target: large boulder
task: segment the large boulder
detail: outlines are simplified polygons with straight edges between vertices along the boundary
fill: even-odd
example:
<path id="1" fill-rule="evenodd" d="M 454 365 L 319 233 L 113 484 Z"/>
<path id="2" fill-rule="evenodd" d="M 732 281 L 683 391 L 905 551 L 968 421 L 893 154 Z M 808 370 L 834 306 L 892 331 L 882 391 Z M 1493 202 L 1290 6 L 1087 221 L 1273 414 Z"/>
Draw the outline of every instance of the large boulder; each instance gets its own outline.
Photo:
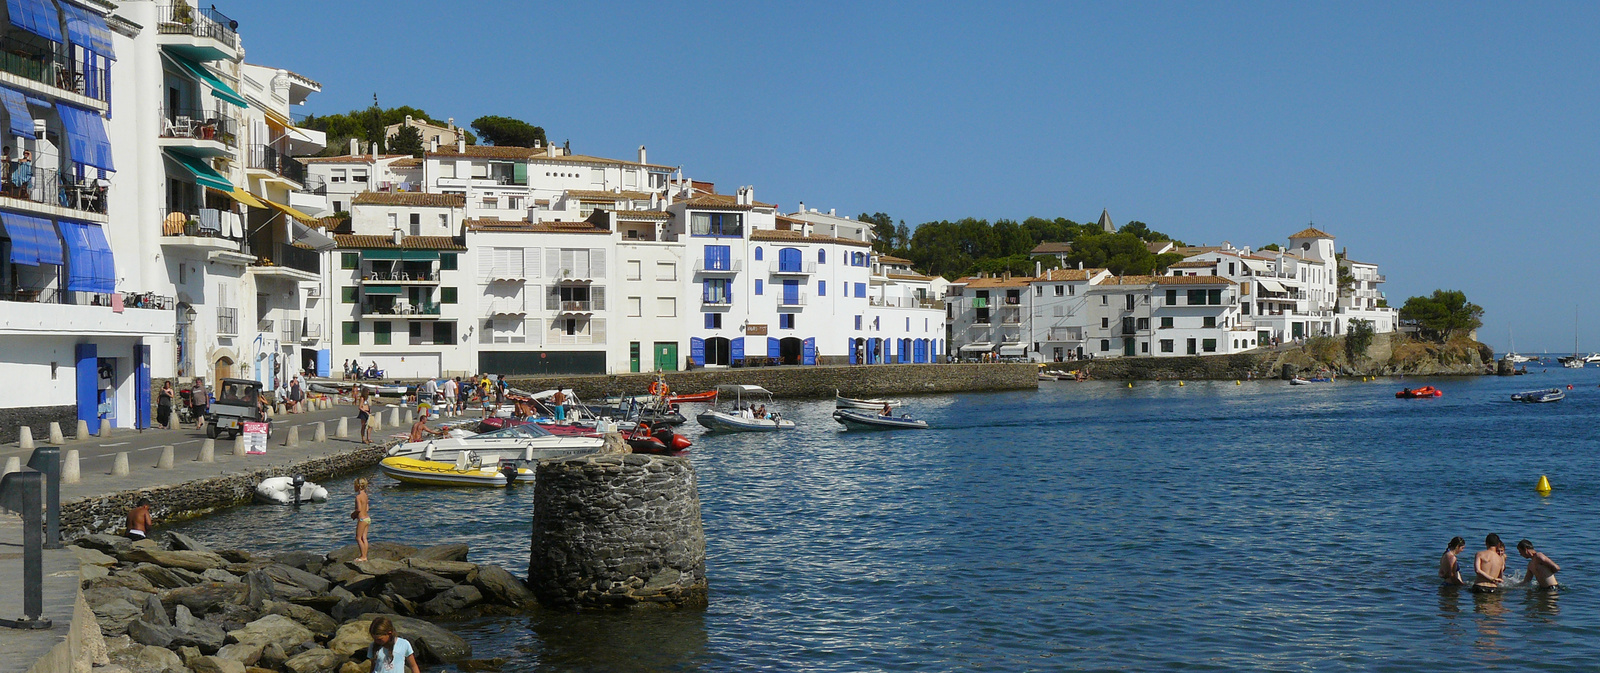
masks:
<path id="1" fill-rule="evenodd" d="M 314 608 L 287 602 L 272 602 L 264 607 L 268 614 L 276 614 L 288 617 L 305 627 L 318 636 L 325 636 L 333 634 L 338 626 L 338 622 L 326 614 Z"/>
<path id="2" fill-rule="evenodd" d="M 203 653 L 210 654 L 217 652 L 225 642 L 226 632 L 220 625 L 195 618 L 185 605 L 177 605 L 173 624 L 179 635 L 173 639 L 174 645 L 195 647 Z"/>
<path id="3" fill-rule="evenodd" d="M 227 643 L 257 643 L 265 646 L 275 644 L 285 651 L 289 651 L 302 644 L 313 640 L 314 633 L 288 617 L 275 614 L 269 614 L 247 624 L 244 628 L 232 631 L 227 634 Z"/>
<path id="4" fill-rule="evenodd" d="M 364 574 L 355 576 L 344 583 L 343 586 L 349 592 L 360 595 L 371 595 L 378 591 L 382 586 L 382 578 L 379 576 L 367 575 Z"/>
<path id="5" fill-rule="evenodd" d="M 141 618 L 148 623 L 163 626 L 171 626 L 173 625 L 167 614 L 164 606 L 157 595 L 149 594 L 142 608 Z"/>
<path id="6" fill-rule="evenodd" d="M 440 561 L 463 561 L 467 559 L 469 549 L 466 543 L 452 543 L 424 548 L 417 551 L 410 556 L 410 559 Z"/>
<path id="7" fill-rule="evenodd" d="M 121 550 L 128 548 L 131 544 L 130 540 L 121 536 L 102 533 L 85 536 L 74 540 L 71 544 L 75 546 L 93 549 L 109 554 L 114 554 Z"/>
<path id="8" fill-rule="evenodd" d="M 126 633 L 130 624 L 143 616 L 139 607 L 122 598 L 115 598 L 91 607 L 95 615 L 103 636 L 113 636 Z"/>
<path id="9" fill-rule="evenodd" d="M 178 635 L 177 630 L 169 626 L 163 626 L 147 622 L 142 619 L 136 619 L 128 624 L 127 632 L 134 642 L 144 645 L 166 648 L 172 646 L 174 640 Z"/>
<path id="10" fill-rule="evenodd" d="M 235 660 L 246 666 L 250 666 L 258 662 L 262 655 L 262 645 L 258 643 L 236 643 L 223 646 L 213 655 L 217 658 Z"/>
<path id="11" fill-rule="evenodd" d="M 293 585 L 315 593 L 327 592 L 331 585 L 330 581 L 320 576 L 293 566 L 278 563 L 262 569 L 265 573 L 279 583 Z"/>
<path id="12" fill-rule="evenodd" d="M 303 551 L 287 551 L 273 554 L 273 559 L 278 563 L 312 573 L 318 573 L 326 562 L 325 556 Z"/>
<path id="13" fill-rule="evenodd" d="M 241 602 L 255 609 L 261 609 L 266 600 L 276 600 L 276 583 L 264 568 L 258 568 L 247 573 L 243 576 L 241 584 L 246 588 Z"/>
<path id="14" fill-rule="evenodd" d="M 167 673 L 171 671 L 182 672 L 188 670 L 183 660 L 177 653 L 163 647 L 134 644 L 130 647 L 113 650 L 110 655 L 113 664 L 120 665 L 135 673 Z"/>
<path id="15" fill-rule="evenodd" d="M 416 548 L 396 543 L 380 541 L 369 543 L 368 559 L 380 559 L 396 561 L 415 555 L 418 551 Z M 329 562 L 351 562 L 359 556 L 359 548 L 355 545 L 349 545 L 330 552 L 327 556 Z"/>
<path id="16" fill-rule="evenodd" d="M 330 650 L 348 657 L 365 650 L 372 642 L 369 632 L 371 618 L 344 623 L 339 626 L 334 636 L 328 640 L 327 646 Z"/>
<path id="17" fill-rule="evenodd" d="M 220 556 L 209 552 L 187 551 L 171 551 L 141 548 L 136 545 L 128 550 L 119 554 L 118 558 L 125 562 L 140 563 L 152 563 L 163 567 L 178 568 L 198 572 L 213 568 L 221 568 L 229 563 Z"/>
<path id="18" fill-rule="evenodd" d="M 284 667 L 292 673 L 338 673 L 340 667 L 348 658 L 327 648 L 315 648 L 300 653 L 290 658 L 284 663 Z"/>
<path id="19" fill-rule="evenodd" d="M 343 621 L 353 619 L 363 614 L 380 613 L 394 613 L 393 609 L 385 602 L 375 597 L 360 597 L 355 599 L 342 602 L 336 605 L 331 613 L 335 619 Z"/>
<path id="20" fill-rule="evenodd" d="M 324 565 L 319 572 L 321 576 L 326 578 L 335 583 L 343 583 L 356 576 L 364 574 L 350 563 L 330 563 Z"/>
<path id="21" fill-rule="evenodd" d="M 492 565 L 480 565 L 473 585 L 482 591 L 486 599 L 492 602 L 519 607 L 526 607 L 535 604 L 535 597 L 525 584 L 503 568 Z"/>
<path id="22" fill-rule="evenodd" d="M 397 634 L 411 642 L 416 650 L 419 662 L 442 664 L 450 661 L 471 658 L 471 646 L 463 639 L 449 631 L 424 620 L 396 615 L 380 615 L 388 617 L 393 623 Z M 360 616 L 359 621 L 371 622 L 379 614 L 368 614 Z"/>
<path id="23" fill-rule="evenodd" d="M 246 668 L 243 663 L 230 659 L 214 656 L 202 656 L 193 658 L 188 661 L 189 668 L 196 673 L 246 673 Z"/>
<path id="24" fill-rule="evenodd" d="M 351 562 L 347 564 L 361 573 L 371 575 L 382 575 L 407 566 L 402 561 L 374 558 L 364 561 Z"/>
<path id="25" fill-rule="evenodd" d="M 239 583 L 208 582 L 169 590 L 162 594 L 163 602 L 169 605 L 185 605 L 195 614 L 201 615 L 219 610 L 222 605 L 230 603 L 242 603 L 246 585 Z"/>
<path id="26" fill-rule="evenodd" d="M 371 673 L 373 663 L 369 660 L 360 662 L 348 661 L 341 666 L 339 673 Z"/>
<path id="27" fill-rule="evenodd" d="M 131 572 L 119 572 L 105 577 L 88 579 L 81 584 L 85 592 L 104 587 L 116 587 L 129 589 L 141 592 L 153 593 L 158 590 L 148 579 L 141 575 Z"/>
<path id="28" fill-rule="evenodd" d="M 93 548 L 72 545 L 66 548 L 76 557 L 80 564 L 106 567 L 115 566 L 118 562 L 116 558 Z"/>
<path id="29" fill-rule="evenodd" d="M 252 555 L 246 551 L 234 549 L 219 549 L 213 551 L 230 563 L 247 563 L 252 559 Z"/>
<path id="30" fill-rule="evenodd" d="M 205 582 L 221 582 L 230 583 L 239 581 L 238 576 L 221 569 L 209 569 L 199 574 L 199 580 Z"/>
<path id="31" fill-rule="evenodd" d="M 132 568 L 132 573 L 144 579 L 152 585 L 164 589 L 173 589 L 194 584 L 180 575 L 175 570 L 148 563 L 142 563 Z"/>
<path id="32" fill-rule="evenodd" d="M 191 551 L 209 553 L 213 553 L 211 549 L 189 536 L 181 533 L 168 531 L 165 535 L 170 549 L 178 551 Z"/>
<path id="33" fill-rule="evenodd" d="M 397 595 L 414 602 L 426 600 L 454 586 L 454 582 L 434 574 L 410 568 L 400 568 L 387 573 L 384 577 L 387 586 Z"/>
<path id="34" fill-rule="evenodd" d="M 476 564 L 459 561 L 413 559 L 406 560 L 407 565 L 411 568 L 459 581 L 470 581 L 476 573 L 478 568 Z"/>
<path id="35" fill-rule="evenodd" d="M 440 593 L 432 599 L 421 605 L 420 609 L 422 613 L 435 616 L 452 614 L 483 601 L 483 595 L 480 590 L 471 585 L 459 585 Z"/>

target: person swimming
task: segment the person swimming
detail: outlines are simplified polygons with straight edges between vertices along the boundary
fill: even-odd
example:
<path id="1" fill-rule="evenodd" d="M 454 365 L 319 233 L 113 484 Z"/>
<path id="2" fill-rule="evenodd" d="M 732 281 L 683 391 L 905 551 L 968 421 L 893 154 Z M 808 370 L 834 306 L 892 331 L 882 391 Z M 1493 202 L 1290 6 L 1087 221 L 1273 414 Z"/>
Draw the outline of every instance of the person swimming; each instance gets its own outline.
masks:
<path id="1" fill-rule="evenodd" d="M 1446 586 L 1460 586 L 1465 584 L 1461 577 L 1459 564 L 1458 555 L 1466 546 L 1463 538 L 1456 536 L 1450 540 L 1444 553 L 1440 559 L 1438 574 Z"/>
<path id="2" fill-rule="evenodd" d="M 1470 590 L 1476 593 L 1498 593 L 1504 581 L 1503 575 L 1505 564 L 1505 546 L 1497 534 L 1490 533 L 1485 540 L 1485 548 L 1475 555 L 1474 568 L 1476 576 Z"/>

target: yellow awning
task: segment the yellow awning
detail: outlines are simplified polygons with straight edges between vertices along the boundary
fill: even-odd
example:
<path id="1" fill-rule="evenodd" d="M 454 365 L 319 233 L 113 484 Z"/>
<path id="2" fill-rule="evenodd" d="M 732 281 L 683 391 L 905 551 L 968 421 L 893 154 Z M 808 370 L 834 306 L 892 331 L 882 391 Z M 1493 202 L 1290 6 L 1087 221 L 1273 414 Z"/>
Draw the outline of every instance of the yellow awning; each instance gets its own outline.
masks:
<path id="1" fill-rule="evenodd" d="M 257 197 L 242 189 L 236 186 L 231 195 L 236 201 L 243 203 L 248 206 L 258 208 L 266 208 L 267 204 Z"/>
<path id="2" fill-rule="evenodd" d="M 292 121 L 287 117 L 273 110 L 263 107 L 258 107 L 263 113 L 267 124 L 281 128 L 288 128 L 293 126 Z"/>
<path id="3" fill-rule="evenodd" d="M 267 200 L 266 205 L 283 213 L 294 219 L 307 222 L 315 221 L 315 218 L 289 206 Z"/>

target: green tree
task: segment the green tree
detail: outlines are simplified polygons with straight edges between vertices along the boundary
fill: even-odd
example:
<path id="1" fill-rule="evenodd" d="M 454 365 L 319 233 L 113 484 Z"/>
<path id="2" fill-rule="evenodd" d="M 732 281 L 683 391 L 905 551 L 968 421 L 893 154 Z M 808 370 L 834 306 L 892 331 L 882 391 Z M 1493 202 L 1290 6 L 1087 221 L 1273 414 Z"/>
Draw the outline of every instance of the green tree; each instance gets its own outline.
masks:
<path id="1" fill-rule="evenodd" d="M 1348 361 L 1353 364 L 1364 357 L 1374 338 L 1375 331 L 1372 321 L 1358 319 L 1349 321 L 1345 341 L 1345 348 Z"/>
<path id="2" fill-rule="evenodd" d="M 1072 265 L 1080 264 L 1085 268 L 1106 268 L 1117 275 L 1140 275 L 1149 274 L 1156 270 L 1164 261 L 1150 251 L 1143 240 L 1133 233 L 1102 234 L 1081 236 L 1073 242 L 1073 248 L 1067 257 L 1067 264 Z M 1166 259 L 1165 263 L 1169 264 L 1182 257 L 1174 252 L 1160 256 Z"/>
<path id="3" fill-rule="evenodd" d="M 872 249 L 881 254 L 890 254 L 897 247 L 896 235 L 897 233 L 893 218 L 886 213 L 878 212 L 870 215 L 863 213 L 859 215 L 858 220 L 871 225 L 874 238 Z"/>
<path id="4" fill-rule="evenodd" d="M 1281 251 L 1282 247 L 1275 243 L 1269 243 L 1259 247 L 1258 250 L 1265 251 Z"/>
<path id="5" fill-rule="evenodd" d="M 414 157 L 421 158 L 426 150 L 421 133 L 416 127 L 404 126 L 388 139 L 388 151 L 397 154 L 408 154 Z"/>
<path id="6" fill-rule="evenodd" d="M 473 121 L 470 126 L 489 144 L 502 146 L 525 147 L 533 147 L 536 142 L 541 146 L 548 143 L 544 129 L 521 120 L 500 116 L 483 116 Z"/>
<path id="7" fill-rule="evenodd" d="M 1415 296 L 1408 298 L 1399 311 L 1399 316 L 1403 323 L 1416 326 L 1421 336 L 1441 342 L 1452 336 L 1469 332 L 1481 326 L 1482 308 L 1469 302 L 1463 292 L 1454 290 L 1436 290 L 1429 296 Z"/>
<path id="8" fill-rule="evenodd" d="M 1129 233 L 1139 237 L 1143 241 L 1150 242 L 1169 241 L 1174 240 L 1169 236 L 1160 232 L 1152 230 L 1145 223 L 1138 221 L 1131 221 L 1119 229 L 1117 233 Z"/>
<path id="9" fill-rule="evenodd" d="M 301 123 L 302 127 L 323 131 L 329 140 L 321 156 L 341 155 L 348 151 L 349 139 L 356 138 L 371 142 L 372 137 L 381 136 L 381 132 L 373 133 L 375 105 L 364 110 L 353 110 L 348 113 L 306 117 Z M 376 124 L 379 128 L 404 122 L 407 116 L 437 126 L 447 126 L 448 122 L 433 118 L 424 111 L 410 106 L 401 106 L 387 109 L 377 108 Z M 458 129 L 468 144 L 476 144 L 476 137 L 467 129 Z"/>

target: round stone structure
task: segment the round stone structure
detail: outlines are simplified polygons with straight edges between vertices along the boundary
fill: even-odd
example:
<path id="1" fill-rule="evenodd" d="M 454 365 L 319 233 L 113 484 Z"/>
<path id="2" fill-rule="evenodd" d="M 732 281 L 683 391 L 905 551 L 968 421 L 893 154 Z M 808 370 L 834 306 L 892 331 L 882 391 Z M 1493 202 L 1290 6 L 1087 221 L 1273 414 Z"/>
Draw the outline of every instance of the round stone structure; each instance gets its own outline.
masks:
<path id="1" fill-rule="evenodd" d="M 695 472 L 688 458 L 626 453 L 594 455 L 542 462 L 537 468 L 528 583 L 542 605 L 549 607 L 583 608 L 695 608 L 707 605 L 707 580 L 705 572 L 705 544 Z"/>

